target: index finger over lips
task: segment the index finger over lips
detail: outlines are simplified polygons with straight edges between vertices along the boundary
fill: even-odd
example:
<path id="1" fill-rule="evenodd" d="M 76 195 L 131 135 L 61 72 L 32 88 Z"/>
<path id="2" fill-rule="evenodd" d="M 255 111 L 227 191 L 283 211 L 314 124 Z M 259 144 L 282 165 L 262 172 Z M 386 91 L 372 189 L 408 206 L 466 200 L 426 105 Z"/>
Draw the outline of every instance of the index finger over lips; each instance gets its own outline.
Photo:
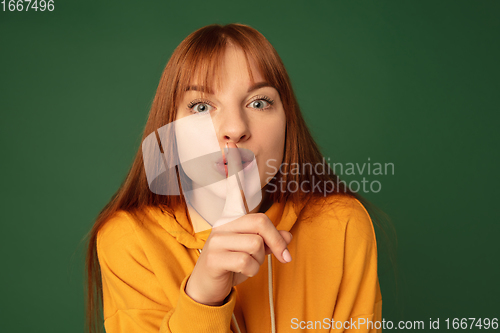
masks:
<path id="1" fill-rule="evenodd" d="M 227 148 L 224 152 L 224 157 L 227 163 L 226 195 L 226 199 L 223 211 L 220 218 L 213 226 L 213 228 L 223 225 L 245 215 L 246 213 L 245 207 L 242 196 L 241 181 L 239 182 L 237 177 L 243 173 L 238 172 L 242 170 L 241 158 L 237 146 L 233 142 L 227 142 Z"/>

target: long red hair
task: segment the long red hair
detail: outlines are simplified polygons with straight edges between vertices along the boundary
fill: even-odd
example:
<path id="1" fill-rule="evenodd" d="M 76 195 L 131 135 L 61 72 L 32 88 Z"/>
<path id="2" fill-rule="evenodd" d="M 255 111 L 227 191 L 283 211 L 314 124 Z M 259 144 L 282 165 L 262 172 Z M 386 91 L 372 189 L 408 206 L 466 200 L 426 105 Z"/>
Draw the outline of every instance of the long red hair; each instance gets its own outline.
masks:
<path id="1" fill-rule="evenodd" d="M 318 181 L 328 184 L 335 184 L 335 188 L 329 188 L 330 195 L 346 195 L 354 197 L 361 201 L 369 211 L 377 208 L 358 194 L 353 192 L 332 172 L 324 172 L 319 174 L 307 173 L 290 173 L 290 166 L 308 163 L 314 165 L 325 162 L 304 121 L 292 88 L 288 74 L 277 52 L 264 36 L 249 26 L 238 24 L 218 25 L 214 24 L 202 28 L 192 33 L 175 49 L 162 74 L 143 134 L 142 140 L 163 126 L 175 120 L 177 107 L 182 96 L 181 92 L 185 91 L 195 77 L 207 87 L 211 86 L 221 64 L 226 45 L 232 43 L 242 48 L 247 58 L 254 61 L 266 81 L 276 88 L 280 95 L 286 117 L 286 131 L 283 166 L 271 182 L 285 184 L 285 189 L 290 181 L 307 185 L 301 187 L 304 192 L 276 191 L 270 193 L 268 200 L 281 202 L 289 200 L 300 202 L 311 196 L 324 197 L 324 193 L 314 193 L 310 185 Z M 101 315 L 102 307 L 102 282 L 96 247 L 97 233 L 106 221 L 118 210 L 125 210 L 134 213 L 147 206 L 157 206 L 168 210 L 177 205 L 186 205 L 182 195 L 157 195 L 149 189 L 144 166 L 142 152 L 139 148 L 130 170 L 121 186 L 108 203 L 99 214 L 91 230 L 87 235 L 88 241 L 86 260 L 86 324 L 89 332 L 101 332 L 103 327 Z"/>

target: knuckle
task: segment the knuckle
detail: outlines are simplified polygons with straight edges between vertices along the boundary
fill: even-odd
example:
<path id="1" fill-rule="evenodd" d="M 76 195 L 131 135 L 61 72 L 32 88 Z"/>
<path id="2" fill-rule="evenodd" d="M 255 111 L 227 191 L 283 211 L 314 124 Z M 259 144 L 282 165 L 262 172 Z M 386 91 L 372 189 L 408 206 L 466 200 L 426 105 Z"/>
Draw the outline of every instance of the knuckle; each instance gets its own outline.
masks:
<path id="1" fill-rule="evenodd" d="M 272 240 L 272 246 L 276 248 L 285 248 L 287 245 L 286 241 L 280 235 Z"/>
<path id="2" fill-rule="evenodd" d="M 258 227 L 262 227 L 266 225 L 268 221 L 268 217 L 263 213 L 258 213 L 256 217 L 256 223 Z"/>
<path id="3" fill-rule="evenodd" d="M 249 255 L 242 253 L 241 253 L 238 260 L 238 265 L 241 270 L 242 271 L 246 271 L 248 266 L 249 266 L 250 262 L 251 259 Z"/>
<path id="4" fill-rule="evenodd" d="M 222 231 L 223 230 L 219 227 L 214 227 L 216 228 L 212 228 L 209 238 L 213 238 L 214 236 L 219 235 Z"/>
<path id="5" fill-rule="evenodd" d="M 260 266 L 258 265 L 254 267 L 253 267 L 249 270 L 248 275 L 249 277 L 253 277 L 253 276 L 257 275 L 260 269 Z"/>
<path id="6" fill-rule="evenodd" d="M 223 245 L 224 239 L 224 235 L 221 233 L 214 233 L 212 236 L 211 241 L 211 245 L 216 248 L 221 246 L 222 243 Z"/>
<path id="7" fill-rule="evenodd" d="M 263 240 L 261 236 L 257 235 L 251 238 L 249 247 L 252 253 L 258 252 L 262 247 L 263 245 Z"/>

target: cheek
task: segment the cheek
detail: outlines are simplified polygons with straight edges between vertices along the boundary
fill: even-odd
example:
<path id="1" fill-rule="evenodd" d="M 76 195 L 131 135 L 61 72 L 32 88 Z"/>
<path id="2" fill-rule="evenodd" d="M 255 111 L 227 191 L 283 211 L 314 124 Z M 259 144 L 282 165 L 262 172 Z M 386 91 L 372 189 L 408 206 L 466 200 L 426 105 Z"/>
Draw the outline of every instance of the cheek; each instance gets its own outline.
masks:
<path id="1" fill-rule="evenodd" d="M 285 140 L 285 130 L 286 124 L 284 114 L 274 121 L 270 122 L 268 126 L 264 127 L 262 133 L 268 153 L 268 155 L 273 156 L 273 158 L 277 159 L 280 164 L 283 157 L 283 152 Z"/>
<path id="2" fill-rule="evenodd" d="M 285 124 L 283 120 L 279 122 L 274 122 L 271 127 L 269 124 L 260 127 L 259 133 L 256 133 L 259 137 L 260 144 L 263 148 L 260 153 L 260 157 L 258 163 L 259 171 L 263 184 L 267 183 L 277 172 L 282 162 L 285 139 Z"/>
<path id="3" fill-rule="evenodd" d="M 267 148 L 267 154 L 268 158 L 276 159 L 277 161 L 274 163 L 281 164 L 283 158 L 284 140 L 284 134 L 282 135 L 275 135 L 271 137 Z"/>
<path id="4" fill-rule="evenodd" d="M 220 149 L 213 123 L 209 114 L 205 115 L 193 115 L 178 119 L 173 123 L 175 130 L 175 135 L 177 143 L 180 160 L 181 162 L 194 159 L 209 154 L 216 152 L 220 152 Z"/>

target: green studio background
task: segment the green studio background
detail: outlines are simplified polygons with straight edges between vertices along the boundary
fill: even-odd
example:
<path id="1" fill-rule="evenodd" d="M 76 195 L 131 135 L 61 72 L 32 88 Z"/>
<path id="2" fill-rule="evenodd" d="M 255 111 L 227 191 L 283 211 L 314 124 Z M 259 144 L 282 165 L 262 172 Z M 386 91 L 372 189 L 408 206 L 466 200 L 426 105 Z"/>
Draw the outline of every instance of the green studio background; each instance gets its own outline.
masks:
<path id="1" fill-rule="evenodd" d="M 378 181 L 382 188 L 362 194 L 390 215 L 398 236 L 397 289 L 390 268 L 380 265 L 384 320 L 422 320 L 428 330 L 429 318 L 440 319 L 440 329 L 446 330 L 445 318 L 499 318 L 499 212 L 497 208 L 499 178 L 497 174 L 499 138 L 498 121 L 500 3 L 496 1 L 385 1 L 216 2 L 130 1 L 111 2 L 55 0 L 55 11 L 0 12 L 1 195 L 1 250 L 2 255 L 0 332 L 82 332 L 84 323 L 83 275 L 85 246 L 81 242 L 97 215 L 122 182 L 141 143 L 140 136 L 162 71 L 175 47 L 192 31 L 207 24 L 240 22 L 254 27 L 264 34 L 279 52 L 288 70 L 303 113 L 326 158 L 339 163 L 394 163 L 394 174 L 370 175 L 366 172 L 340 176 L 347 181 Z"/>

